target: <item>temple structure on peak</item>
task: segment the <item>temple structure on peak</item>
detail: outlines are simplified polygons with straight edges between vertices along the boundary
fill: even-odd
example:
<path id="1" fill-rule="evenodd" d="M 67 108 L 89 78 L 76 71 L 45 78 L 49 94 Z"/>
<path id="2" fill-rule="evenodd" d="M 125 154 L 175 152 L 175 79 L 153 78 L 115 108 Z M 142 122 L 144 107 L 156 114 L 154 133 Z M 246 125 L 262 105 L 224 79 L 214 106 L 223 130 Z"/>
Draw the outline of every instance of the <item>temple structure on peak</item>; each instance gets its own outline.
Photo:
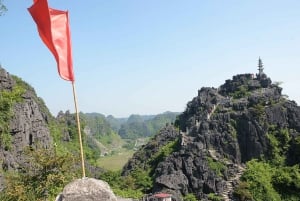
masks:
<path id="1" fill-rule="evenodd" d="M 258 63 L 258 72 L 257 77 L 259 80 L 264 79 L 268 78 L 267 77 L 267 75 L 262 71 L 264 70 L 263 63 L 260 57 L 259 56 Z"/>
<path id="2" fill-rule="evenodd" d="M 263 72 L 264 67 L 263 69 L 263 64 L 261 58 L 259 57 L 258 63 L 258 67 L 259 75 L 265 74 Z"/>
<path id="3" fill-rule="evenodd" d="M 247 86 L 248 90 L 252 90 L 260 88 L 267 88 L 271 86 L 272 82 L 271 80 L 264 71 L 264 66 L 261 58 L 259 56 L 258 63 L 258 73 L 254 74 L 247 73 L 245 74 L 238 74 L 233 76 L 232 79 L 229 79 L 224 82 L 226 83 L 222 85 L 218 88 L 218 92 L 222 95 L 226 96 L 229 94 L 235 93 L 236 91 L 240 90 L 239 87 L 242 86 Z M 198 97 L 200 93 L 198 90 Z"/>

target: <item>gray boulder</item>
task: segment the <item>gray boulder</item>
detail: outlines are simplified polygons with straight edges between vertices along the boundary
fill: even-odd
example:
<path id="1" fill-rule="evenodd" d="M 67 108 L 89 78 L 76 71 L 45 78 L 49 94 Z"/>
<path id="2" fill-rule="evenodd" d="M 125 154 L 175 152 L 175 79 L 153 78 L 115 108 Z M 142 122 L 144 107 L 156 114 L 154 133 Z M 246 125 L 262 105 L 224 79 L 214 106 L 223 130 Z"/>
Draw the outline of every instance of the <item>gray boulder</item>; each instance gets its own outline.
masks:
<path id="1" fill-rule="evenodd" d="M 64 188 L 62 193 L 58 195 L 55 201 L 118 201 L 118 200 L 110 188 L 110 187 L 107 182 L 104 181 L 91 178 L 84 178 L 82 179 L 78 179 L 70 183 Z"/>

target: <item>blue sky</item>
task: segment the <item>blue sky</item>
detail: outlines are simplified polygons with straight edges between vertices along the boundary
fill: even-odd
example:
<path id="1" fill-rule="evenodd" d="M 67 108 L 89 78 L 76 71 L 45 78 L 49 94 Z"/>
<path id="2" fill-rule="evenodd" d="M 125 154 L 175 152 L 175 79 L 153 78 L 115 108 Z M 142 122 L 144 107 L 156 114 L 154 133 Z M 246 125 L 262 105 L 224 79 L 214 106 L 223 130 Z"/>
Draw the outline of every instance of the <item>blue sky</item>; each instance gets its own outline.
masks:
<path id="1" fill-rule="evenodd" d="M 96 112 L 117 117 L 125 117 L 131 114 L 155 114 L 167 111 L 182 112 L 185 108 L 187 102 L 197 95 L 197 90 L 203 87 L 217 87 L 236 74 L 257 72 L 257 61 L 259 56 L 263 59 L 266 74 L 274 81 L 281 81 L 284 94 L 288 95 L 290 99 L 300 103 L 300 0 L 244 0 L 186 0 L 91 0 L 81 1 L 59 0 L 48 0 L 50 7 L 62 10 L 69 10 L 72 39 L 73 58 L 79 109 L 83 112 Z M 0 44 L 0 64 L 10 73 L 20 77 L 34 87 L 37 93 L 44 101 L 54 116 L 61 110 L 74 112 L 74 106 L 71 83 L 63 80 L 58 75 L 55 60 L 38 36 L 36 26 L 27 10 L 33 3 L 28 0 L 3 0 L 9 11 L 0 18 L 1 31 Z"/>

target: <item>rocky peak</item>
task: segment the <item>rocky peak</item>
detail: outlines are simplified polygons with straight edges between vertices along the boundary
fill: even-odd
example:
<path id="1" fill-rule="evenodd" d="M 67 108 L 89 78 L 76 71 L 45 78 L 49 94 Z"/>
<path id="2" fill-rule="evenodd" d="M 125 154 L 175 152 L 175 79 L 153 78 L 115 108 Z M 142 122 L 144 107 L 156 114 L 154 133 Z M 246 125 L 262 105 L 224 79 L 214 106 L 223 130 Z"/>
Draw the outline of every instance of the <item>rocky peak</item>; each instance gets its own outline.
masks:
<path id="1" fill-rule="evenodd" d="M 0 65 L 0 90 L 11 90 L 13 85 L 15 84 L 15 82 L 7 71 L 5 71 Z"/>
<path id="2" fill-rule="evenodd" d="M 300 153 L 295 154 L 291 150 L 296 150 L 295 142 L 296 137 L 300 135 L 300 109 L 294 101 L 287 100 L 281 93 L 282 88 L 275 84 L 261 70 L 258 75 L 244 74 L 234 76 L 218 88 L 203 87 L 198 91 L 198 95 L 188 102 L 185 111 L 179 115 L 175 123 L 179 130 L 173 138 L 167 137 L 166 131 L 176 130 L 176 128 L 167 128 L 139 151 L 133 157 L 124 168 L 123 172 L 127 174 L 136 168 L 146 168 L 152 164 L 148 159 L 167 143 L 177 139 L 181 142 L 179 147 L 153 167 L 154 171 L 154 183 L 153 192 L 165 191 L 177 195 L 177 199 L 189 193 L 193 193 L 198 199 L 207 200 L 211 194 L 216 195 L 225 200 L 232 199 L 233 189 L 243 172 L 245 163 L 254 158 L 269 158 L 272 154 L 270 149 L 272 145 L 267 133 L 274 128 L 279 132 L 286 129 L 291 137 L 289 150 L 285 153 L 288 161 L 293 161 L 292 164 L 299 163 Z M 155 149 L 149 145 L 156 145 Z M 148 150 L 152 150 L 151 155 Z"/>
<path id="3" fill-rule="evenodd" d="M 224 84 L 220 86 L 219 91 L 220 94 L 224 96 L 228 96 L 231 93 L 235 92 L 241 89 L 241 87 L 243 87 L 250 91 L 251 91 L 262 88 L 266 88 L 271 87 L 272 83 L 271 79 L 266 76 L 266 74 L 259 75 L 259 74 L 256 75 L 247 73 L 249 74 L 241 74 L 233 76 L 233 78 L 231 79 L 226 80 Z"/>

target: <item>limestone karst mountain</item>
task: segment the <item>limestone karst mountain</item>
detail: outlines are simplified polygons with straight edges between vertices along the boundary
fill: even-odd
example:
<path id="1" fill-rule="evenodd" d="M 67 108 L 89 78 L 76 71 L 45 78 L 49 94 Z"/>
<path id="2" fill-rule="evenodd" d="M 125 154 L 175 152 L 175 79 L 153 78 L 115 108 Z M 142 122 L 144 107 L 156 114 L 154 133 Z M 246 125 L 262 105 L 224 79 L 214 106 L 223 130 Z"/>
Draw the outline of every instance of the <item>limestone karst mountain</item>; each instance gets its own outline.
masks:
<path id="1" fill-rule="evenodd" d="M 8 73 L 7 71 L 0 67 L 0 193 L 0 200 L 38 200 L 42 198 L 53 198 L 66 183 L 72 180 L 75 176 L 78 177 L 79 161 L 79 154 L 77 128 L 74 114 L 60 112 L 57 118 L 52 116 L 42 99 L 38 97 L 33 88 L 21 79 Z M 86 168 L 90 177 L 103 171 L 96 166 L 92 165 L 96 158 L 100 156 L 99 151 L 91 148 L 91 144 L 85 143 L 85 148 Z"/>
<path id="2" fill-rule="evenodd" d="M 50 147 L 52 140 L 49 129 L 47 125 L 49 118 L 49 113 L 42 100 L 37 97 L 34 89 L 25 83 L 19 78 L 12 76 L 2 68 L 0 66 L 0 89 L 1 93 L 0 104 L 1 109 L 0 122 L 0 161 L 1 168 L 5 171 L 18 169 L 20 164 L 24 164 L 23 152 L 25 147 L 30 146 L 36 147 L 40 146 L 44 148 Z M 0 170 L 0 191 L 3 187 L 3 178 Z"/>
<path id="3" fill-rule="evenodd" d="M 263 71 L 262 64 L 260 59 L 258 74 L 242 74 L 234 76 L 218 88 L 203 87 L 198 91 L 198 95 L 188 103 L 185 111 L 179 115 L 174 125 L 168 125 L 147 144 L 134 154 L 133 158 L 126 164 L 123 170 L 123 175 L 129 175 L 137 170 L 146 172 L 153 182 L 153 187 L 147 192 L 171 192 L 176 200 L 180 200 L 184 197 L 192 194 L 199 200 L 299 200 L 300 178 L 299 164 L 300 160 L 300 107 L 293 101 L 289 100 L 281 93 L 282 89 L 277 83 L 273 84 L 271 80 Z M 253 168 L 255 164 L 258 167 L 269 167 L 262 171 L 258 168 Z"/>
<path id="4" fill-rule="evenodd" d="M 282 89 L 277 82 L 273 82 L 263 71 L 262 63 L 260 59 L 258 74 L 244 74 L 236 75 L 217 88 L 204 87 L 199 90 L 197 96 L 187 103 L 185 111 L 178 115 L 174 123 L 169 123 L 145 145 L 140 148 L 122 170 L 122 175 L 127 176 L 124 181 L 119 181 L 121 190 L 125 190 L 130 187 L 140 190 L 144 193 L 152 193 L 159 192 L 170 193 L 176 201 L 187 200 L 300 200 L 300 107 L 294 102 L 282 94 Z M 3 175 L 13 170 L 17 173 L 25 173 L 22 182 L 35 176 L 36 170 L 43 172 L 43 168 L 31 170 L 27 176 L 23 168 L 27 166 L 32 167 L 32 163 L 24 156 L 24 149 L 28 147 L 34 150 L 54 150 L 53 155 L 49 152 L 50 159 L 46 161 L 44 155 L 41 159 L 51 169 L 49 180 L 28 180 L 35 182 L 28 186 L 40 185 L 39 188 L 28 188 L 36 193 L 37 199 L 52 198 L 58 190 L 57 185 L 63 185 L 52 181 L 62 181 L 71 177 L 63 177 L 69 173 L 71 168 L 76 168 L 76 161 L 58 171 L 55 165 L 52 170 L 52 163 L 63 162 L 66 158 L 55 161 L 57 152 L 71 154 L 76 158 L 77 135 L 74 115 L 67 112 L 61 112 L 56 118 L 52 117 L 42 100 L 37 97 L 33 89 L 19 78 L 10 75 L 5 70 L 0 68 L 0 163 L 0 190 L 3 190 Z M 91 165 L 99 156 L 99 150 L 94 150 L 87 143 L 85 149 L 89 172 L 110 180 L 116 173 L 102 175 L 102 171 Z M 24 191 L 10 191 L 16 194 L 23 192 L 22 196 L 30 196 Z M 22 185 L 12 187 L 24 187 L 23 183 L 17 183 Z M 135 193 L 130 188 L 127 192 Z"/>

